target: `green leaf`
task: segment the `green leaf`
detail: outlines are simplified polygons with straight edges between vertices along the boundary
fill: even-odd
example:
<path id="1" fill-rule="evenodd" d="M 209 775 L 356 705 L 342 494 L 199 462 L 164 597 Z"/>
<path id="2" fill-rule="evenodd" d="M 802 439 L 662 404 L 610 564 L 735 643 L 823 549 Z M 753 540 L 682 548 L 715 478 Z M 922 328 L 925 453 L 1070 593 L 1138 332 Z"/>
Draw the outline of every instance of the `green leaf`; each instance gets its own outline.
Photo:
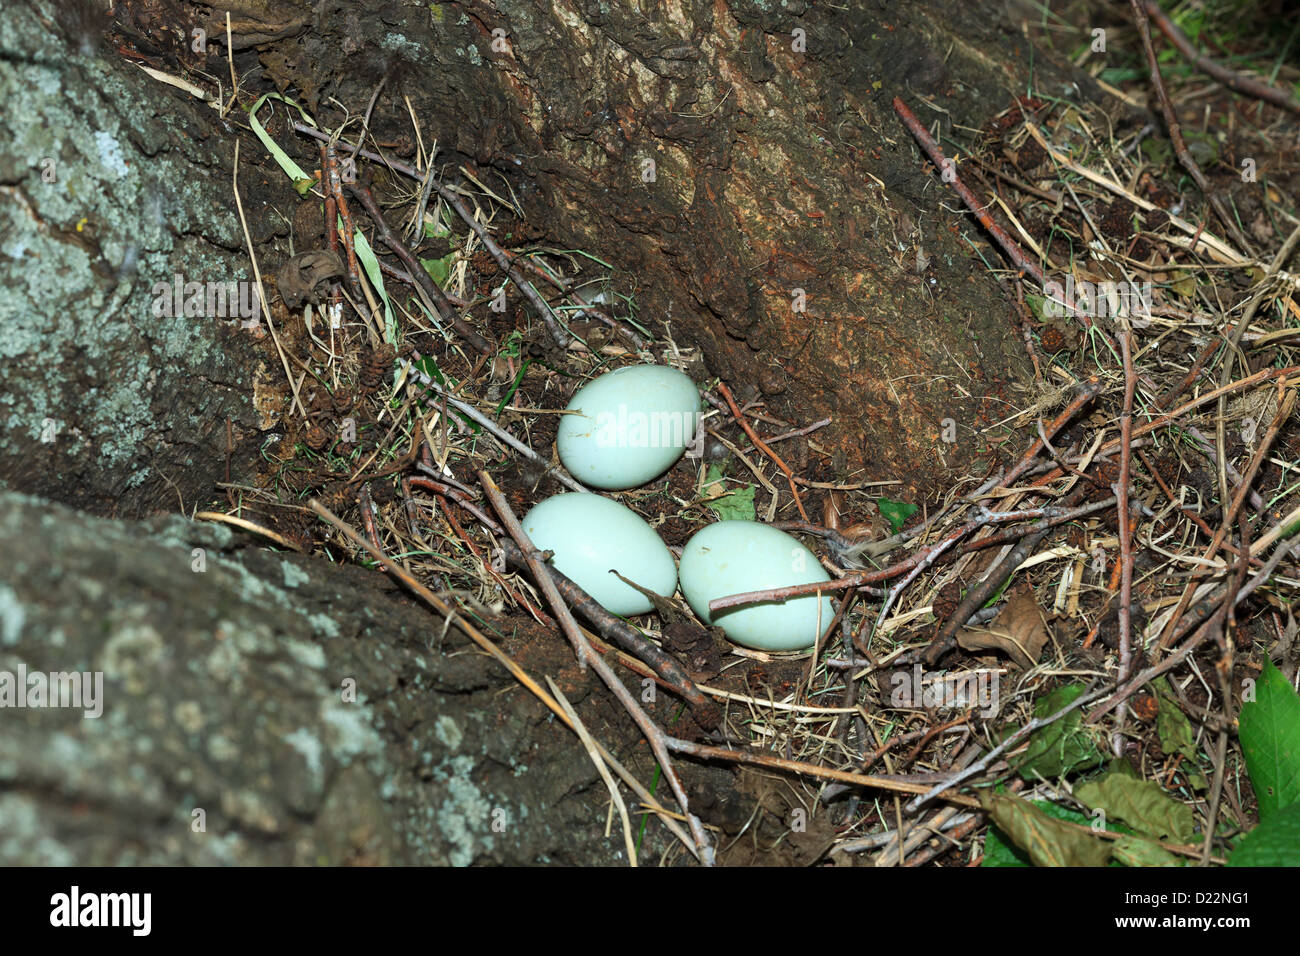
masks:
<path id="1" fill-rule="evenodd" d="M 704 501 L 703 503 L 718 514 L 721 520 L 755 520 L 755 511 L 753 500 L 756 488 L 753 484 L 747 484 L 730 492 Z M 706 471 L 704 487 L 715 485 L 723 481 L 726 470 L 722 463 L 715 462 L 709 465 Z"/>
<path id="2" fill-rule="evenodd" d="M 1019 847 L 994 823 L 988 829 L 984 846 L 984 858 L 980 867 L 1028 867 L 1032 865 L 1027 853 Z M 1075 810 L 1043 800 L 1033 801 L 1033 805 L 1050 817 L 1087 826 L 1092 826 L 1092 820 Z M 1115 829 L 1108 825 L 1106 829 Z"/>
<path id="3" fill-rule="evenodd" d="M 450 270 L 454 254 L 450 254 L 444 257 L 436 259 L 419 259 L 421 265 L 439 287 L 445 286 L 450 274 Z"/>
<path id="4" fill-rule="evenodd" d="M 1127 835 L 1116 840 L 1113 849 L 1114 859 L 1126 866 L 1137 867 L 1180 867 L 1188 865 L 1186 861 L 1153 842 L 1136 836 Z"/>
<path id="5" fill-rule="evenodd" d="M 1025 292 L 1025 299 L 1026 303 L 1034 317 L 1040 322 L 1044 322 L 1048 319 L 1047 308 L 1047 297 L 1043 295 Z"/>
<path id="6" fill-rule="evenodd" d="M 506 406 L 514 396 L 531 363 L 531 359 L 523 359 L 511 385 L 497 406 L 494 413 L 494 418 L 499 419 L 502 412 Z"/>
<path id="7" fill-rule="evenodd" d="M 1199 769 L 1198 756 L 1194 741 L 1194 733 L 1191 723 L 1181 709 L 1166 678 L 1162 676 L 1153 681 L 1158 703 L 1157 722 L 1157 734 L 1164 752 L 1168 755 L 1181 754 L 1184 758 L 1182 769 L 1190 785 L 1195 789 L 1206 789 L 1209 783 Z"/>
<path id="8" fill-rule="evenodd" d="M 1261 867 L 1300 867 L 1300 803 L 1294 803 L 1274 813 L 1240 841 L 1228 858 L 1228 866 Z"/>
<path id="9" fill-rule="evenodd" d="M 1107 764 L 1106 771 L 1110 773 L 1119 773 L 1137 779 L 1141 779 L 1140 775 L 1129 761 L 1120 757 L 1112 757 Z"/>
<path id="10" fill-rule="evenodd" d="M 1082 729 L 1082 712 L 1076 709 L 1055 722 L 1039 729 L 1030 735 L 1028 748 L 1013 762 L 1013 768 L 1028 780 L 1035 780 L 1040 776 L 1049 779 L 1077 770 L 1095 766 L 1106 759 L 1087 731 Z M 1036 701 L 1034 712 L 1036 717 L 1047 717 L 1066 707 L 1086 691 L 1083 684 L 1073 684 L 1060 687 Z"/>
<path id="11" fill-rule="evenodd" d="M 385 287 L 377 258 L 361 230 L 355 230 L 353 235 L 355 256 L 364 269 L 368 279 L 383 303 L 385 316 L 385 340 L 395 348 L 399 345 L 395 319 L 388 294 Z M 343 223 L 341 217 L 338 220 L 338 230 L 343 231 Z"/>
<path id="12" fill-rule="evenodd" d="M 897 502 L 883 497 L 877 499 L 877 505 L 882 515 L 889 521 L 892 530 L 895 534 L 901 529 L 909 517 L 918 510 L 918 506 L 902 502 Z"/>
<path id="13" fill-rule="evenodd" d="M 1103 866 L 1110 860 L 1112 849 L 1109 843 L 1084 830 L 1073 827 L 1026 800 L 1009 795 L 995 793 L 982 796 L 981 800 L 997 828 L 1028 856 L 1029 861 L 1035 866 Z M 986 842 L 986 865 L 989 850 Z M 995 863 L 987 865 L 1009 865 Z"/>
<path id="14" fill-rule="evenodd" d="M 1142 150 L 1155 166 L 1164 166 L 1169 160 L 1172 154 L 1172 150 L 1170 146 L 1161 140 L 1148 137 L 1142 144 Z"/>
<path id="15" fill-rule="evenodd" d="M 995 826 L 990 826 L 984 844 L 984 856 L 980 866 L 986 868 L 1027 867 L 1031 865 L 1026 854 L 1020 850 Z"/>
<path id="16" fill-rule="evenodd" d="M 1179 7 L 1172 15 L 1173 20 L 1195 45 L 1198 41 L 1206 19 L 1206 11 L 1192 6 L 1179 5 Z"/>
<path id="17" fill-rule="evenodd" d="M 1280 810 L 1300 800 L 1300 697 L 1274 665 L 1267 660 L 1255 690 L 1255 699 L 1242 707 L 1239 719 L 1239 736 L 1249 773 L 1258 801 L 1261 825 Z"/>
<path id="18" fill-rule="evenodd" d="M 316 181 L 299 167 L 270 136 L 258 120 L 256 114 L 267 99 L 277 99 L 298 110 L 304 121 L 312 126 L 316 125 L 306 111 L 294 101 L 278 93 L 266 93 L 258 99 L 249 110 L 250 126 L 283 171 L 293 180 L 294 188 L 304 197 Z"/>
<path id="19" fill-rule="evenodd" d="M 516 329 L 511 331 L 502 345 L 499 350 L 499 355 L 510 357 L 520 357 L 520 351 L 523 336 L 520 330 Z"/>
<path id="20" fill-rule="evenodd" d="M 412 364 L 419 370 L 434 380 L 440 385 L 447 386 L 447 380 L 444 376 L 433 357 L 429 356 L 422 356 Z"/>
<path id="21" fill-rule="evenodd" d="M 1101 74 L 1101 79 L 1106 82 L 1112 85 L 1119 85 L 1143 78 L 1143 74 L 1139 71 L 1135 69 L 1114 67 L 1103 70 Z"/>
<path id="22" fill-rule="evenodd" d="M 1089 807 L 1103 810 L 1109 818 L 1120 820 L 1142 833 L 1161 839 L 1169 838 L 1179 843 L 1188 843 L 1194 834 L 1194 819 L 1191 808 L 1169 796 L 1157 784 L 1121 773 L 1112 773 L 1074 787 L 1074 796 Z"/>
<path id="23" fill-rule="evenodd" d="M 708 500 L 704 503 L 719 515 L 720 520 L 747 520 L 751 521 L 755 519 L 754 495 L 756 489 L 753 484 L 748 484 L 731 492 L 713 499 Z"/>

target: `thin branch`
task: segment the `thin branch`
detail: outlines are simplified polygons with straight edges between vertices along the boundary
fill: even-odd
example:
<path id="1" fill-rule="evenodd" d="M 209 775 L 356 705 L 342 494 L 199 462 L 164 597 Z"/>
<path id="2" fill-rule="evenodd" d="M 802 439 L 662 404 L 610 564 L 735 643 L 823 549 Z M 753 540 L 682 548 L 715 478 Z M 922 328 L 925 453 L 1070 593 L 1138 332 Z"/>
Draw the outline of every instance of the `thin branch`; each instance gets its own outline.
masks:
<path id="1" fill-rule="evenodd" d="M 1087 703 L 1101 696 L 1107 689 L 1103 687 L 1086 691 L 1065 707 L 1046 717 L 1035 718 L 1008 737 L 1000 744 L 971 766 L 948 777 L 922 795 L 909 802 L 906 807 L 907 813 L 914 813 L 923 805 L 949 789 L 957 786 L 963 781 L 981 772 L 1002 754 L 1021 741 L 1034 731 L 1051 724 Z"/>
<path id="2" fill-rule="evenodd" d="M 1262 82 L 1224 67 L 1198 51 L 1177 25 L 1165 14 L 1154 0 L 1145 0 L 1144 7 L 1151 20 L 1185 57 L 1199 69 L 1240 93 L 1265 101 L 1294 113 L 1300 113 L 1300 103 L 1283 89 Z"/>
<path id="3" fill-rule="evenodd" d="M 442 385 L 416 367 L 411 361 L 398 360 L 406 373 L 423 385 L 440 394 L 447 402 L 482 426 L 507 446 L 519 452 L 538 464 L 559 482 L 574 491 L 587 493 L 588 489 L 566 474 L 556 469 L 543 457 L 476 408 L 456 397 Z M 420 354 L 416 353 L 417 361 Z"/>
<path id="4" fill-rule="evenodd" d="M 499 489 L 485 469 L 477 473 L 486 495 L 501 521 L 529 561 L 530 568 L 543 591 L 566 636 L 573 646 L 581 665 L 590 665 L 619 700 L 641 729 L 651 747 L 684 815 L 695 841 L 697 857 L 706 866 L 713 865 L 714 851 L 699 819 L 690 812 L 688 799 L 670 757 L 664 734 L 648 716 L 605 661 L 596 654 L 576 623 L 556 588 L 549 572 Z"/>
<path id="5" fill-rule="evenodd" d="M 634 627 L 607 611 L 579 586 L 556 568 L 547 566 L 547 570 L 565 601 L 585 618 L 610 642 L 631 654 L 653 669 L 663 680 L 666 686 L 689 703 L 697 724 L 706 729 L 717 728 L 721 717 L 720 708 L 705 697 L 678 661 L 643 635 Z M 510 540 L 502 539 L 501 544 L 507 564 L 532 571 L 532 566 L 524 552 Z"/>
<path id="6" fill-rule="evenodd" d="M 1132 521 L 1129 504 L 1130 476 L 1132 448 L 1132 417 L 1137 378 L 1133 362 L 1131 329 L 1126 326 L 1121 332 L 1120 339 L 1125 384 L 1123 409 L 1120 416 L 1121 450 L 1118 485 L 1116 489 L 1117 503 L 1117 524 L 1120 548 L 1121 581 L 1118 614 L 1119 645 L 1118 680 L 1122 683 L 1127 677 L 1131 666 L 1132 654 L 1131 636 L 1132 632 L 1131 611 L 1134 554 Z M 1123 745 L 1122 728 L 1126 714 L 1126 705 L 1121 705 L 1117 713 L 1112 741 L 1115 756 L 1122 756 Z"/>
<path id="7" fill-rule="evenodd" d="M 1242 249 L 1253 256 L 1250 245 L 1234 218 L 1230 213 L 1218 192 L 1212 189 L 1186 145 L 1176 113 L 1165 88 L 1151 37 L 1146 9 L 1142 0 L 1130 0 L 1138 30 L 1148 62 L 1152 82 L 1158 97 L 1174 151 L 1180 163 L 1209 202 L 1218 217 Z"/>
<path id="8" fill-rule="evenodd" d="M 730 390 L 724 382 L 719 382 L 717 389 L 726 401 L 735 419 L 756 447 L 767 455 L 780 469 L 786 476 L 799 513 L 805 522 L 811 521 L 805 510 L 795 482 L 793 472 L 780 456 L 775 453 L 757 434 L 738 407 Z"/>
<path id="9" fill-rule="evenodd" d="M 493 355 L 494 347 L 471 326 L 464 319 L 407 246 L 388 225 L 369 189 L 359 183 L 353 183 L 348 187 L 366 210 L 375 226 L 378 238 L 394 252 L 403 262 L 421 290 L 428 295 L 440 319 L 448 323 L 477 351 L 486 355 Z"/>
<path id="10" fill-rule="evenodd" d="M 936 142 L 900 97 L 894 97 L 893 107 L 903 123 L 942 174 L 944 181 L 949 183 L 971 212 L 995 240 L 1015 266 L 1033 279 L 1041 288 L 1044 284 L 1044 274 L 1038 264 L 1030 259 L 1015 241 L 988 213 L 989 204 L 980 200 L 957 176 L 955 163 L 946 157 Z"/>

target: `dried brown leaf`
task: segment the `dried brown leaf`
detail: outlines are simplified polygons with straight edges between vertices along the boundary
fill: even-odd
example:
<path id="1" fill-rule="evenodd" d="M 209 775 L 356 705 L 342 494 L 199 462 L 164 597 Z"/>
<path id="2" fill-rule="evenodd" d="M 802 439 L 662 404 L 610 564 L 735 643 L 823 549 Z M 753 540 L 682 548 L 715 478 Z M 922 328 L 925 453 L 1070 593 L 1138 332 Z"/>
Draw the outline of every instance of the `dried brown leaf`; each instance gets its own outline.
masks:
<path id="1" fill-rule="evenodd" d="M 966 651 L 998 650 L 1007 654 L 1023 668 L 1030 669 L 1039 659 L 1049 637 L 1045 621 L 1032 592 L 1025 591 L 1010 599 L 988 628 L 965 628 L 956 635 L 959 646 Z"/>

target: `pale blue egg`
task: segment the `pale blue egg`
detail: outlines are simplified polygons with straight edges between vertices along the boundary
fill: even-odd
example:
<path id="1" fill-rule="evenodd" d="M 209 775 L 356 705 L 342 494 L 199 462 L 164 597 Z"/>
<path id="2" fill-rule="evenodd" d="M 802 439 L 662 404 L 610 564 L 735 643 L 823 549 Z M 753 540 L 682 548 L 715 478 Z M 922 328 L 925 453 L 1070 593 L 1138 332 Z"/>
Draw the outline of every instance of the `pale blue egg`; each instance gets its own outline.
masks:
<path id="1" fill-rule="evenodd" d="M 654 530 L 640 516 L 616 501 L 591 493 L 563 493 L 544 500 L 529 511 L 521 523 L 525 532 L 538 550 L 555 552 L 551 563 L 611 613 L 622 616 L 646 613 L 654 609 L 650 600 L 609 572 L 611 568 L 643 587 L 668 598 L 676 591 L 677 575 L 672 555 Z"/>
<path id="2" fill-rule="evenodd" d="M 820 632 L 829 628 L 834 612 L 830 597 L 810 595 L 787 601 L 745 605 L 720 611 L 714 618 L 707 609 L 710 601 L 723 596 L 799 584 L 829 581 L 830 577 L 807 548 L 787 533 L 753 521 L 734 520 L 715 523 L 694 534 L 683 550 L 679 573 L 683 595 L 702 621 L 722 627 L 728 639 L 750 648 L 772 651 L 800 650 L 813 646 Z"/>
<path id="3" fill-rule="evenodd" d="M 600 376 L 577 391 L 566 408 L 582 413 L 562 415 L 556 441 L 559 457 L 572 476 L 584 485 L 604 489 L 625 489 L 643 485 L 663 473 L 677 461 L 694 437 L 700 414 L 699 390 L 687 375 L 670 367 L 654 365 L 627 366 Z"/>

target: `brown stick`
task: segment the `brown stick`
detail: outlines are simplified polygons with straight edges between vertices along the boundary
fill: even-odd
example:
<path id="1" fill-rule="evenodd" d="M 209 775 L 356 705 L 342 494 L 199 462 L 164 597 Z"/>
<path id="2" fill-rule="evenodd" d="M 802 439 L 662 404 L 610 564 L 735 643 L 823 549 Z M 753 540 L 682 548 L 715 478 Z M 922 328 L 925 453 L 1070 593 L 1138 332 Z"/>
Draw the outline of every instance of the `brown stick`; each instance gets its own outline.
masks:
<path id="1" fill-rule="evenodd" d="M 323 175 L 327 185 L 328 194 L 335 199 L 337 213 L 343 224 L 343 229 L 340 237 L 344 246 L 346 271 L 344 281 L 355 304 L 364 302 L 359 280 L 354 238 L 355 232 L 349 209 L 343 194 L 341 179 L 336 156 L 334 140 L 326 144 L 326 165 Z"/>
<path id="2" fill-rule="evenodd" d="M 1120 602 L 1118 611 L 1119 648 L 1118 681 L 1122 682 L 1128 675 L 1131 664 L 1131 608 L 1134 556 L 1132 542 L 1133 529 L 1131 523 L 1129 503 L 1129 493 L 1132 445 L 1132 415 L 1137 380 L 1132 357 L 1132 330 L 1126 327 L 1119 332 L 1125 381 L 1124 402 L 1120 418 L 1121 440 L 1119 479 L 1117 492 L 1117 525 L 1120 549 Z M 1121 704 L 1116 717 L 1113 744 L 1115 756 L 1122 756 L 1123 741 L 1121 730 L 1127 711 L 1127 704 Z"/>
<path id="3" fill-rule="evenodd" d="M 1178 497 L 1150 458 L 1143 450 L 1137 448 L 1136 452 L 1148 473 L 1157 484 L 1170 503 L 1174 505 L 1182 516 L 1191 522 L 1208 537 L 1213 538 L 1214 530 L 1196 513 L 1179 505 Z M 1221 545 L 1221 549 L 1239 557 L 1242 553 L 1241 549 L 1226 542 Z M 1262 566 L 1264 561 L 1251 555 L 1250 561 L 1257 566 Z"/>
<path id="4" fill-rule="evenodd" d="M 1281 428 L 1290 416 L 1295 403 L 1296 395 L 1294 391 L 1284 394 L 1285 380 L 1278 383 L 1279 399 L 1279 409 L 1254 454 L 1248 466 L 1236 493 L 1226 507 L 1223 524 L 1217 531 L 1202 556 L 1204 560 L 1212 560 L 1230 532 L 1231 525 L 1235 522 L 1254 478 L 1266 457 Z M 1195 590 L 1207 574 L 1204 570 L 1192 573 L 1186 585 L 1177 610 L 1166 627 L 1158 646 L 1167 648 L 1173 629 Z"/>
<path id="5" fill-rule="evenodd" d="M 886 775 L 870 775 L 838 770 L 820 765 L 787 759 L 763 752 L 734 750 L 667 737 L 666 742 L 670 750 L 706 759 L 715 759 L 796 773 L 818 778 L 903 793 L 926 794 L 932 789 L 923 784 L 899 779 Z M 949 802 L 969 807 L 979 807 L 979 800 L 942 787 L 934 796 Z"/>
<path id="6" fill-rule="evenodd" d="M 1228 69 L 1196 50 L 1189 39 L 1174 22 L 1170 20 L 1154 0 L 1144 0 L 1145 11 L 1160 31 L 1170 40 L 1183 56 L 1189 60 L 1200 70 L 1239 92 L 1265 101 L 1294 113 L 1300 113 L 1300 104 L 1284 90 Z"/>
<path id="7" fill-rule="evenodd" d="M 1251 254 L 1251 246 L 1217 192 L 1212 190 L 1195 160 L 1187 149 L 1175 111 L 1163 83 L 1158 61 L 1151 38 L 1146 9 L 1142 0 L 1130 0 L 1135 19 L 1150 69 L 1151 80 L 1157 94 L 1175 153 L 1180 163 L 1206 197 L 1216 214 L 1237 243 L 1247 254 Z"/>
<path id="8" fill-rule="evenodd" d="M 1035 381 L 1042 383 L 1043 379 L 1041 365 L 1033 340 L 1032 315 L 1024 299 L 1023 282 L 1017 280 L 1015 284 L 1016 298 L 1013 309 L 1015 316 L 1014 324 L 1020 333 L 1024 346 L 1033 366 Z"/>
<path id="9" fill-rule="evenodd" d="M 1199 376 L 1206 362 L 1211 357 L 1222 347 L 1222 340 L 1213 336 L 1207 344 L 1197 356 L 1188 372 L 1180 382 L 1172 386 L 1160 395 L 1155 404 L 1157 408 L 1162 409 L 1166 408 L 1180 395 L 1189 388 Z"/>
<path id="10" fill-rule="evenodd" d="M 992 596 L 1043 540 L 1050 529 L 1048 525 L 1024 537 L 995 567 L 990 570 L 979 584 L 969 590 L 957 607 L 940 628 L 922 656 L 922 661 L 932 668 L 946 654 L 955 648 L 957 643 L 956 634 Z M 1062 502 L 1061 508 L 1072 508 L 1087 491 L 1089 487 L 1081 482 Z"/>
<path id="11" fill-rule="evenodd" d="M 1223 613 L 1220 603 L 1221 593 L 1216 591 L 1198 603 L 1184 615 L 1183 626 L 1174 641 L 1189 638 L 1160 662 L 1146 669 L 1119 686 L 1107 700 L 1085 715 L 1084 723 L 1093 723 L 1129 697 L 1139 688 L 1177 665 L 1210 637 L 1213 621 L 1206 621 Z"/>
<path id="12" fill-rule="evenodd" d="M 1102 694 L 1102 689 L 1091 689 L 1086 691 L 1065 707 L 1048 716 L 1034 718 L 1010 735 L 976 762 L 952 775 L 936 786 L 910 801 L 906 808 L 908 813 L 914 813 L 924 804 L 944 791 L 981 772 L 1003 753 L 1019 743 L 1035 730 L 1047 726 Z"/>
<path id="13" fill-rule="evenodd" d="M 970 211 L 991 235 L 1015 265 L 1042 287 L 1045 281 L 1043 273 L 1038 264 L 1029 259 L 1020 247 L 1003 228 L 994 221 L 988 211 L 989 204 L 980 201 L 970 189 L 957 177 L 955 163 L 946 158 L 942 150 L 901 98 L 896 97 L 892 100 L 894 110 L 931 160 L 943 172 L 943 177 L 954 189 Z"/>
<path id="14" fill-rule="evenodd" d="M 590 622 L 606 639 L 651 667 L 671 690 L 687 701 L 697 724 L 706 729 L 715 729 L 721 721 L 721 708 L 703 695 L 678 661 L 645 637 L 636 629 L 607 611 L 567 576 L 553 567 L 547 567 L 549 573 L 561 595 L 571 607 Z M 515 567 L 532 571 L 526 555 L 511 540 L 502 539 L 501 544 L 507 562 Z"/>
<path id="15" fill-rule="evenodd" d="M 329 167 L 328 152 L 325 143 L 320 143 L 321 181 L 325 196 L 324 207 L 326 246 L 329 251 L 338 256 L 339 249 L 337 201 L 327 173 Z M 335 280 L 330 283 L 327 314 L 331 324 L 330 337 L 333 342 L 333 317 L 341 314 L 342 294 L 340 282 Z"/>
<path id="16" fill-rule="evenodd" d="M 501 521 L 529 561 L 529 567 L 544 593 L 582 665 L 590 665 L 623 705 L 641 730 L 654 753 L 680 807 L 688 822 L 700 861 L 706 865 L 712 865 L 714 858 L 713 848 L 698 818 L 690 812 L 688 799 L 670 756 L 665 735 L 649 717 L 604 660 L 597 656 L 580 630 L 552 580 L 549 568 L 545 565 L 498 487 L 486 470 L 479 470 L 477 475 L 487 497 Z"/>
<path id="17" fill-rule="evenodd" d="M 374 516 L 373 504 L 368 485 L 363 484 L 358 493 L 358 502 L 363 528 L 369 541 L 374 549 L 378 551 L 383 551 L 379 538 Z M 386 573 L 381 566 L 380 573 Z"/>
<path id="18" fill-rule="evenodd" d="M 539 313 L 553 338 L 560 347 L 566 347 L 573 339 L 559 323 L 549 305 L 519 273 L 512 259 L 492 238 L 489 232 L 468 213 L 455 191 L 435 180 L 427 179 L 429 173 L 395 159 L 367 150 L 354 147 L 354 154 L 385 165 L 422 183 L 430 182 L 440 195 L 477 234 L 487 250 Z M 295 131 L 314 138 L 324 138 L 326 134 L 306 124 L 294 121 L 290 124 Z M 630 337 L 638 348 L 644 344 L 639 336 L 629 330 L 613 325 L 612 320 L 609 324 Z M 555 282 L 553 278 L 548 277 L 548 281 Z"/>
<path id="19" fill-rule="evenodd" d="M 968 836 L 983 822 L 983 817 L 979 815 L 972 815 L 945 832 L 941 830 L 935 834 L 939 839 L 939 843 L 933 847 L 926 847 L 911 856 L 904 865 L 910 868 L 920 867 L 934 858 L 949 850 L 949 844 L 942 842 L 946 840 L 955 845 Z"/>
<path id="20" fill-rule="evenodd" d="M 434 181 L 434 187 L 442 198 L 476 234 L 484 247 L 519 290 L 531 303 L 542 319 L 551 337 L 559 348 L 567 348 L 574 338 L 563 327 L 546 301 L 520 272 L 510 257 L 495 241 L 487 229 L 473 217 L 455 192 L 440 182 Z"/>
<path id="21" fill-rule="evenodd" d="M 1135 439 L 1168 425 L 1175 424 L 1177 419 L 1187 412 L 1206 404 L 1220 396 L 1267 381 L 1300 372 L 1300 366 L 1291 366 L 1281 369 L 1264 369 L 1251 375 L 1208 392 L 1134 429 L 1130 438 Z M 1104 444 L 1096 451 L 1099 455 L 1117 450 L 1121 444 L 1118 438 Z M 1041 483 L 1047 483 L 1063 475 L 1064 471 L 1057 468 L 1037 480 Z"/>
<path id="22" fill-rule="evenodd" d="M 953 560 L 962 554 L 1008 543 L 1045 528 L 1055 526 L 1112 506 L 1114 497 L 1070 509 L 1047 508 L 995 513 L 966 523 L 934 545 L 925 548 L 905 560 L 882 569 L 858 572 L 832 581 L 790 586 L 723 596 L 709 602 L 710 613 L 755 602 L 782 601 L 819 593 L 829 593 L 892 579 L 909 572 L 938 551 L 945 551 L 958 539 L 992 522 L 1012 521 L 1043 517 L 1044 524 L 1026 529 L 1010 531 L 1005 534 L 971 542 L 958 551 L 942 553 L 931 564 L 937 564 Z"/>
<path id="23" fill-rule="evenodd" d="M 768 455 L 786 476 L 799 513 L 806 523 L 810 520 L 803 506 L 792 471 L 782 458 L 763 442 L 741 412 L 734 399 L 730 390 L 723 381 L 718 383 L 718 390 L 724 397 L 735 419 L 756 447 Z"/>
<path id="24" fill-rule="evenodd" d="M 1046 447 L 1046 443 L 1080 410 L 1094 399 L 1101 391 L 1100 377 L 1094 375 L 1078 386 L 1074 397 L 1067 407 L 1044 429 L 1044 435 L 1035 440 L 1018 464 L 999 481 L 995 487 L 1005 488 L 1029 469 L 1040 452 Z"/>

